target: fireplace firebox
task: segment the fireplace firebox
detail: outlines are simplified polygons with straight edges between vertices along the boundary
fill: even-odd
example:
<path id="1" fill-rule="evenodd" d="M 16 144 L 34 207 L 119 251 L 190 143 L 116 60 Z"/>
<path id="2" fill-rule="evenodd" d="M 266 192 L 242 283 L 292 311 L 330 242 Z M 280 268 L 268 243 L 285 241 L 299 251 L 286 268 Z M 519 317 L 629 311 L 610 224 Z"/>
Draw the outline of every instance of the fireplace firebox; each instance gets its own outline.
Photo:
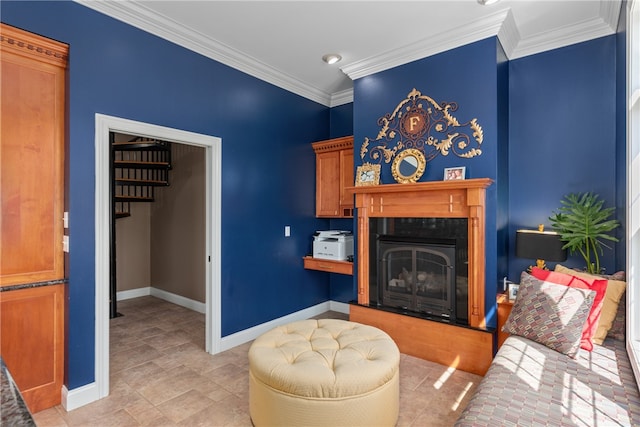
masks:
<path id="1" fill-rule="evenodd" d="M 378 240 L 378 278 L 380 282 L 378 287 L 383 305 L 424 314 L 448 321 L 455 321 L 455 307 L 453 295 L 455 295 L 455 241 L 441 242 L 410 238 L 401 238 L 393 236 L 381 236 Z"/>
<path id="2" fill-rule="evenodd" d="M 369 218 L 369 256 L 370 262 L 369 287 L 370 304 L 377 307 L 388 308 L 414 314 L 420 317 L 468 326 L 468 220 L 464 218 Z"/>

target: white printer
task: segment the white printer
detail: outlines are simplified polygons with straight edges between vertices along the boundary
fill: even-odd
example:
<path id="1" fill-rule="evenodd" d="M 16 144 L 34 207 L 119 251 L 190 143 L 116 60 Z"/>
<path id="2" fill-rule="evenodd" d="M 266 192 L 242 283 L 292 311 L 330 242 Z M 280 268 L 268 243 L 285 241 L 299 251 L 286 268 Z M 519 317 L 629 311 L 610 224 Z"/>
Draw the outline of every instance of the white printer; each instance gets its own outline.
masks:
<path id="1" fill-rule="evenodd" d="M 330 230 L 326 231 L 317 231 L 314 233 L 313 250 L 313 258 L 346 261 L 349 257 L 353 257 L 354 251 L 353 234 L 349 231 Z"/>

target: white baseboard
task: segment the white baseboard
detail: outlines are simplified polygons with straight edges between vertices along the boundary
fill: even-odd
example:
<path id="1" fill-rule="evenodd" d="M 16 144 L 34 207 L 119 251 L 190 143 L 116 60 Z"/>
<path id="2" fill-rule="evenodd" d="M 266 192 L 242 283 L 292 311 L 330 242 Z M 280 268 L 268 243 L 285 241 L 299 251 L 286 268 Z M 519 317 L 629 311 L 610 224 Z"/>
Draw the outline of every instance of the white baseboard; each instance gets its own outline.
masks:
<path id="1" fill-rule="evenodd" d="M 69 391 L 65 385 L 62 389 L 61 404 L 67 412 L 71 411 L 78 408 L 98 400 L 108 395 L 108 393 L 101 395 L 95 382 L 76 388 Z"/>
<path id="2" fill-rule="evenodd" d="M 206 311 L 206 304 L 201 302 L 197 301 L 169 292 L 153 287 L 145 287 L 130 290 L 117 292 L 116 297 L 118 302 L 119 301 L 150 295 L 189 309 L 204 314 Z"/>
<path id="3" fill-rule="evenodd" d="M 273 320 L 241 331 L 221 338 L 221 352 L 253 340 L 264 333 L 278 326 L 286 324 L 294 321 L 305 320 L 323 313 L 329 310 L 330 302 L 328 301 Z"/>
<path id="4" fill-rule="evenodd" d="M 151 295 L 151 287 L 145 287 L 123 291 L 116 292 L 116 300 L 119 301 L 136 298 L 144 296 L 148 296 Z"/>
<path id="5" fill-rule="evenodd" d="M 206 313 L 206 304 L 198 301 L 194 300 L 175 294 L 153 287 L 151 287 L 151 296 L 153 296 L 197 312 L 204 314 Z"/>
<path id="6" fill-rule="evenodd" d="M 329 310 L 339 312 L 345 314 L 350 314 L 350 306 L 348 303 L 344 303 L 336 301 L 329 301 Z"/>

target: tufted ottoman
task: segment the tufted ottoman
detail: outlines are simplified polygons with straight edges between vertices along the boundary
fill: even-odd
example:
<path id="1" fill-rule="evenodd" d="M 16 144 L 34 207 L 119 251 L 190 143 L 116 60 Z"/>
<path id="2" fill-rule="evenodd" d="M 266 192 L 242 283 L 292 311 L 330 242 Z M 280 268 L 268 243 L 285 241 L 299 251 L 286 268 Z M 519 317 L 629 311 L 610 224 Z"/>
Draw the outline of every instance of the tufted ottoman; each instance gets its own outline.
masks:
<path id="1" fill-rule="evenodd" d="M 260 336 L 254 341 L 249 350 L 250 413 L 254 426 L 393 426 L 397 422 L 399 403 L 399 350 L 391 338 L 384 332 L 374 327 L 348 321 L 331 319 L 297 321 L 274 329 Z"/>

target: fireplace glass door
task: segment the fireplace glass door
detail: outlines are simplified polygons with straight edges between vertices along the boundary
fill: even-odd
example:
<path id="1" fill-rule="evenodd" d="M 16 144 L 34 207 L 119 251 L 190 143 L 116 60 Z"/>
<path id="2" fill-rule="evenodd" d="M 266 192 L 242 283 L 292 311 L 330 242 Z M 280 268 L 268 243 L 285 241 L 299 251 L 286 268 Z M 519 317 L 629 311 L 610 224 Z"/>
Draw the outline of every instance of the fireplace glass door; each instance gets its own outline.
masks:
<path id="1" fill-rule="evenodd" d="M 446 320 L 454 321 L 455 317 L 455 244 L 435 244 L 424 242 L 414 242 L 405 238 L 398 241 L 381 238 L 379 242 L 378 259 L 379 272 L 378 277 L 381 281 L 379 287 L 384 305 L 401 309 L 417 312 Z"/>

